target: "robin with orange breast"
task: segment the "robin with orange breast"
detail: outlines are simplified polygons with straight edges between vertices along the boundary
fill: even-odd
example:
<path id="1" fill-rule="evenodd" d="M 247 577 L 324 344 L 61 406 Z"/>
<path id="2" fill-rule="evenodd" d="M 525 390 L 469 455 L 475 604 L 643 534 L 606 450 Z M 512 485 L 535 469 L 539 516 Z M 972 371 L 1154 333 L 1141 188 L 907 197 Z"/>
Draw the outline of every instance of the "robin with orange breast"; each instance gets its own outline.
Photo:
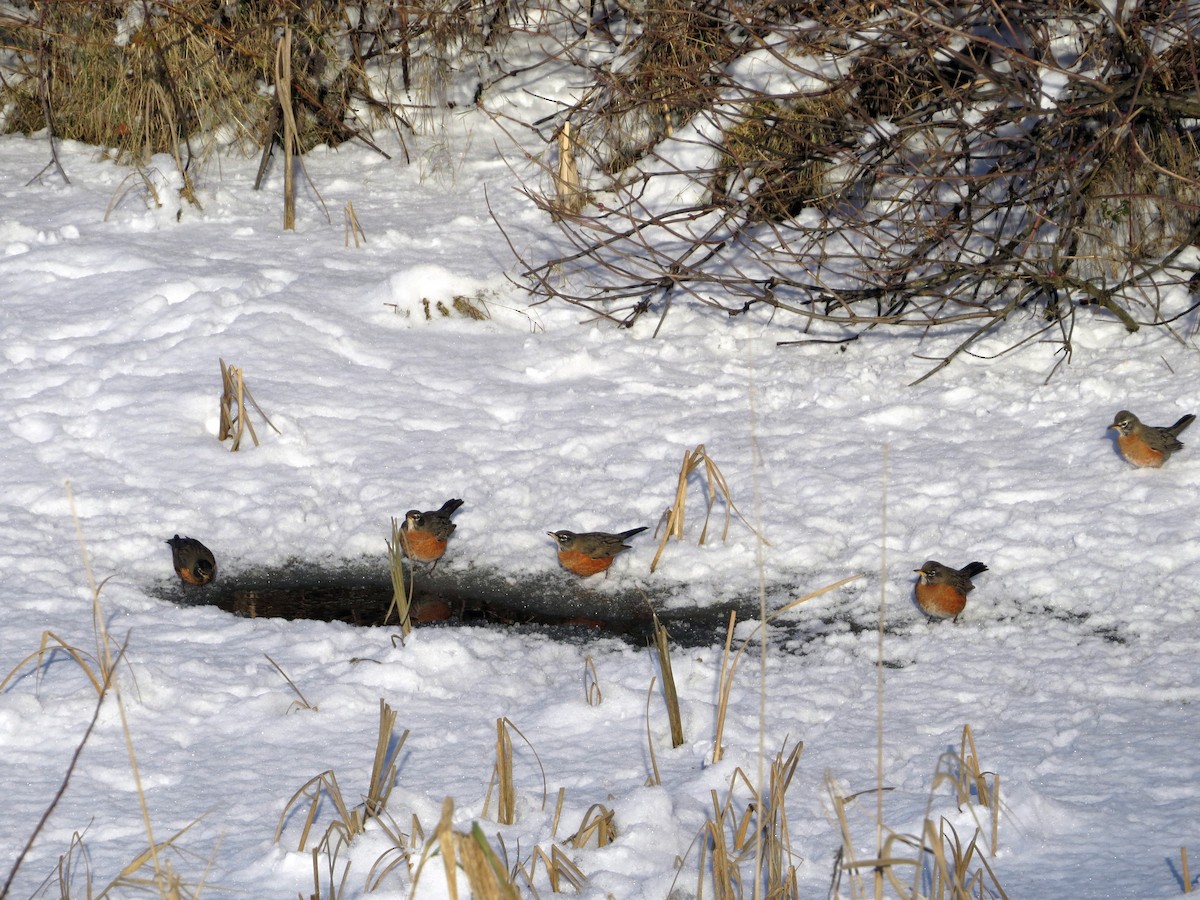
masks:
<path id="1" fill-rule="evenodd" d="M 401 528 L 402 543 L 405 554 L 412 560 L 420 562 L 433 563 L 429 572 L 434 570 L 438 562 L 446 551 L 449 538 L 457 527 L 449 517 L 463 505 L 464 501 L 460 499 L 449 499 L 438 510 L 428 511 L 408 510 Z"/>
<path id="2" fill-rule="evenodd" d="M 563 567 L 574 574 L 584 577 L 607 571 L 618 554 L 631 548 L 623 541 L 646 530 L 645 526 L 615 534 L 599 532 L 577 533 L 565 530 L 546 532 L 558 542 L 558 560 Z"/>
<path id="3" fill-rule="evenodd" d="M 930 559 L 915 571 L 921 576 L 915 586 L 915 594 L 918 605 L 927 615 L 937 618 L 952 618 L 956 620 L 965 607 L 967 594 L 974 589 L 972 578 L 988 569 L 987 565 L 977 561 L 957 570 Z"/>
<path id="4" fill-rule="evenodd" d="M 1144 425 L 1134 414 L 1126 410 L 1121 410 L 1117 414 L 1109 428 L 1117 431 L 1117 444 L 1124 458 L 1137 467 L 1162 467 L 1171 454 L 1183 447 L 1177 436 L 1195 420 L 1195 415 L 1189 414 L 1182 417 L 1170 427 Z"/>
<path id="5" fill-rule="evenodd" d="M 217 568 L 215 558 L 210 550 L 200 542 L 189 537 L 182 537 L 177 534 L 166 542 L 171 546 L 173 568 L 185 584 L 204 586 L 214 580 Z"/>

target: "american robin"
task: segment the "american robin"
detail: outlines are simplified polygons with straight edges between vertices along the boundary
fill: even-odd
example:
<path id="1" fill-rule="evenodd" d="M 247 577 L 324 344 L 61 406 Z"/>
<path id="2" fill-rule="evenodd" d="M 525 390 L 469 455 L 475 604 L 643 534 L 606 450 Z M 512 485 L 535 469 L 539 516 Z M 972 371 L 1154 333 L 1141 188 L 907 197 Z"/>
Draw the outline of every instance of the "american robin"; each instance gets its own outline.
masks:
<path id="1" fill-rule="evenodd" d="M 428 511 L 409 510 L 401 527 L 403 548 L 411 560 L 422 562 L 432 562 L 430 573 L 436 568 L 437 563 L 446 551 L 448 539 L 457 527 L 449 517 L 463 505 L 464 501 L 460 499 L 449 499 L 438 510 Z"/>
<path id="2" fill-rule="evenodd" d="M 189 537 L 181 537 L 177 534 L 166 542 L 171 546 L 173 567 L 184 583 L 201 586 L 213 582 L 217 569 L 215 558 L 211 551 L 200 542 Z"/>
<path id="3" fill-rule="evenodd" d="M 1190 414 L 1181 417 L 1173 426 L 1165 427 L 1144 425 L 1134 414 L 1126 410 L 1120 410 L 1108 429 L 1116 429 L 1118 447 L 1126 460 L 1138 467 L 1161 467 L 1173 452 L 1181 450 L 1183 446 L 1177 436 L 1194 421 L 1196 415 Z"/>
<path id="4" fill-rule="evenodd" d="M 648 529 L 640 527 L 616 534 L 597 532 L 579 533 L 563 530 L 547 533 L 558 541 L 558 560 L 563 567 L 574 574 L 586 577 L 606 570 L 611 566 L 616 555 L 631 548 L 623 542 L 629 538 Z"/>
<path id="5" fill-rule="evenodd" d="M 974 587 L 971 578 L 989 569 L 986 565 L 977 561 L 957 570 L 930 559 L 915 571 L 921 575 L 915 587 L 916 600 L 921 609 L 929 616 L 939 618 L 956 618 L 965 608 L 966 596 Z"/>

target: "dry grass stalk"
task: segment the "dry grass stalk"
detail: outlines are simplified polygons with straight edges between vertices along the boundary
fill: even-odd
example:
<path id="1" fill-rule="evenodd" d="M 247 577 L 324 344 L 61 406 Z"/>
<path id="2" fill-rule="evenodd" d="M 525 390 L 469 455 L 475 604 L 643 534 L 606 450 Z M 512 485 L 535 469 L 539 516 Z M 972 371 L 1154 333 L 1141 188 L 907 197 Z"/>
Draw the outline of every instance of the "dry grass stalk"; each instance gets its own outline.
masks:
<path id="1" fill-rule="evenodd" d="M 645 710 L 646 736 L 648 747 L 648 754 L 651 766 L 651 771 L 645 781 L 646 786 L 662 786 L 661 775 L 658 769 L 651 727 L 650 707 L 657 678 L 653 676 L 647 691 Z"/>
<path id="2" fill-rule="evenodd" d="M 319 711 L 318 707 L 310 703 L 304 696 L 298 687 L 278 663 L 268 654 L 263 654 L 284 679 L 296 695 L 298 699 L 289 705 L 287 712 L 291 712 L 293 708 L 311 711 L 315 712 Z"/>
<path id="3" fill-rule="evenodd" d="M 519 900 L 519 892 L 512 878 L 501 863 L 477 824 L 473 824 L 470 835 L 457 832 L 452 827 L 453 801 L 446 797 L 441 817 L 435 829 L 435 840 L 426 844 L 413 877 L 411 894 L 415 895 L 426 862 L 434 855 L 440 855 L 444 866 L 447 891 L 450 900 L 459 900 L 458 874 L 460 867 L 468 883 L 471 898 L 475 900 Z"/>
<path id="4" fill-rule="evenodd" d="M 396 715 L 387 703 L 381 699 L 379 728 L 375 756 L 367 792 L 362 808 L 351 808 L 344 798 L 333 770 L 327 770 L 311 778 L 296 791 L 285 805 L 278 822 L 274 839 L 279 842 L 286 821 L 293 808 L 307 801 L 307 809 L 296 849 L 302 852 L 305 848 L 321 804 L 322 796 L 327 797 L 334 809 L 336 815 L 315 847 L 332 852 L 336 838 L 348 842 L 363 832 L 367 821 L 382 816 L 396 778 L 398 756 L 408 736 L 407 729 L 396 742 L 392 740 Z"/>
<path id="5" fill-rule="evenodd" d="M 350 868 L 349 861 L 342 867 L 340 880 L 337 876 L 337 862 L 339 853 L 345 842 L 339 841 L 333 847 L 326 849 L 322 847 L 314 847 L 311 852 L 313 869 L 314 891 L 310 900 L 338 900 L 345 895 L 346 884 Z M 322 858 L 326 862 L 328 889 L 328 894 L 323 889 L 321 866 Z"/>
<path id="6" fill-rule="evenodd" d="M 584 680 L 585 700 L 589 706 L 597 706 L 601 704 L 603 698 L 593 658 L 589 655 L 585 660 L 584 669 Z"/>
<path id="7" fill-rule="evenodd" d="M 393 589 L 393 597 L 383 621 L 385 625 L 395 613 L 400 626 L 402 640 L 408 636 L 412 629 L 411 614 L 411 600 L 414 575 L 411 566 L 406 577 L 404 562 L 405 555 L 403 531 L 399 520 L 392 516 L 391 521 L 392 539 L 386 542 L 388 553 L 389 567 Z"/>
<path id="8" fill-rule="evenodd" d="M 556 209 L 572 215 L 579 212 L 587 202 L 587 194 L 581 186 L 576 159 L 576 140 L 573 134 L 571 121 L 567 120 L 563 123 L 557 135 L 558 165 L 554 175 L 554 181 L 557 203 Z"/>
<path id="9" fill-rule="evenodd" d="M 522 865 L 521 872 L 532 890 L 537 873 L 537 865 L 540 860 L 545 870 L 552 893 L 562 893 L 563 887 L 569 885 L 576 893 L 588 880 L 584 874 L 557 844 L 553 844 L 548 855 L 540 846 L 535 846 L 528 870 Z"/>
<path id="10" fill-rule="evenodd" d="M 705 827 L 711 859 L 713 895 L 720 900 L 743 900 L 746 886 L 754 886 L 754 896 L 762 896 L 776 900 L 795 900 L 799 895 L 788 830 L 785 797 L 803 749 L 803 743 L 797 743 L 788 753 L 780 752 L 771 763 L 767 791 L 760 790 L 739 766 L 731 776 L 729 788 L 723 801 L 715 790 L 711 791 L 712 813 Z M 743 805 L 741 800 L 743 793 L 750 795 Z M 746 874 L 743 869 L 749 863 L 752 871 Z"/>
<path id="11" fill-rule="evenodd" d="M 284 157 L 284 205 L 283 228 L 287 230 L 295 230 L 295 157 L 299 151 L 295 113 L 292 103 L 292 71 L 291 67 L 292 49 L 292 29 L 289 23 L 284 28 L 278 43 L 275 61 L 275 77 L 276 99 L 279 106 L 283 128 L 281 149 Z"/>
<path id="12" fill-rule="evenodd" d="M 968 724 L 963 726 L 959 753 L 946 755 L 939 759 L 939 764 L 932 783 L 931 794 L 943 783 L 949 782 L 954 789 L 956 802 L 961 810 L 964 806 L 969 808 L 979 827 L 984 828 L 975 814 L 976 803 L 972 799 L 972 791 L 978 803 L 989 811 L 989 828 L 991 840 L 991 852 L 994 857 L 998 846 L 998 827 L 1000 808 L 999 774 L 982 772 L 972 730 Z"/>
<path id="13" fill-rule="evenodd" d="M 344 244 L 348 249 L 352 238 L 356 249 L 367 244 L 365 233 L 357 217 L 352 201 L 347 201 L 344 210 L 345 231 L 344 236 Z"/>
<path id="14" fill-rule="evenodd" d="M 861 577 L 861 575 L 854 575 L 793 600 L 784 606 L 770 613 L 763 622 L 759 623 L 731 659 L 729 654 L 736 622 L 736 613 L 731 611 L 718 685 L 718 700 L 713 752 L 713 762 L 719 761 L 723 755 L 723 734 L 730 694 L 734 675 L 739 661 L 752 641 L 763 632 L 763 628 L 779 616 L 810 600 L 843 586 Z"/>
<path id="15" fill-rule="evenodd" d="M 498 718 L 496 722 L 497 727 L 495 772 L 498 787 L 497 806 L 497 822 L 503 825 L 511 825 L 515 823 L 515 793 L 513 781 L 512 756 L 512 741 L 506 726 L 506 719 Z"/>
<path id="16" fill-rule="evenodd" d="M 678 697 L 671 664 L 667 630 L 659 620 L 655 612 L 653 616 L 654 639 L 663 680 L 663 691 L 671 734 L 672 748 L 676 748 L 684 744 L 684 738 Z"/>
<path id="17" fill-rule="evenodd" d="M 1191 893 L 1193 887 L 1188 860 L 1187 847 L 1180 847 L 1181 867 L 1181 874 L 1184 893 Z"/>
<path id="18" fill-rule="evenodd" d="M 270 428 L 278 434 L 282 433 L 273 424 L 256 402 L 244 381 L 242 369 L 228 365 L 219 357 L 223 388 L 220 403 L 220 421 L 218 439 L 223 443 L 232 433 L 234 437 L 231 452 L 239 450 L 244 429 L 248 429 L 255 446 L 259 443 L 254 427 L 247 414 L 246 406 L 247 400 Z"/>
<path id="19" fill-rule="evenodd" d="M 593 804 L 585 813 L 579 827 L 574 834 L 567 838 L 564 842 L 577 849 L 587 847 L 594 837 L 596 848 L 603 848 L 615 840 L 617 833 L 614 820 L 614 811 L 609 809 L 602 804 Z"/>
<path id="20" fill-rule="evenodd" d="M 732 513 L 736 513 L 739 519 L 765 544 L 770 544 L 745 518 L 737 509 L 731 498 L 727 482 L 717 465 L 708 455 L 702 443 L 690 451 L 685 452 L 676 487 L 675 504 L 664 512 L 666 524 L 659 547 L 651 564 L 650 571 L 654 572 L 670 538 L 683 539 L 687 492 L 691 476 L 702 469 L 707 489 L 707 509 L 698 543 L 703 545 L 707 537 L 707 529 L 713 506 L 719 493 L 725 500 L 725 521 L 721 537 L 722 541 L 726 541 Z"/>

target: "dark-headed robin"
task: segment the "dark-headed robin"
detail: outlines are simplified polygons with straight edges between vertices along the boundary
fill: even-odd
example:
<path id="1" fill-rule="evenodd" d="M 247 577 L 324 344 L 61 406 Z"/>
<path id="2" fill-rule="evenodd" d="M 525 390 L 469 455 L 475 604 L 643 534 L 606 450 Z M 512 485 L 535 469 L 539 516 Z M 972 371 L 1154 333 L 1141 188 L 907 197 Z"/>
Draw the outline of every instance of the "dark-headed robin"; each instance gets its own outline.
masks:
<path id="1" fill-rule="evenodd" d="M 1171 454 L 1183 447 L 1177 436 L 1194 421 L 1196 415 L 1188 414 L 1169 427 L 1144 425 L 1134 414 L 1126 410 L 1120 410 L 1108 428 L 1116 431 L 1119 450 L 1126 460 L 1138 467 L 1162 467 Z"/>
<path id="2" fill-rule="evenodd" d="M 965 608 L 967 594 L 975 588 L 971 579 L 989 568 L 977 560 L 957 570 L 930 559 L 915 571 L 921 576 L 915 586 L 915 594 L 918 605 L 929 616 L 939 618 L 956 618 Z"/>
<path id="3" fill-rule="evenodd" d="M 432 563 L 431 572 L 436 568 L 437 563 L 446 551 L 449 538 L 457 527 L 449 517 L 465 503 L 460 499 L 449 499 L 438 510 L 428 511 L 408 510 L 401 528 L 402 543 L 405 554 L 414 561 Z"/>
<path id="4" fill-rule="evenodd" d="M 547 533 L 556 539 L 558 546 L 558 559 L 563 568 L 577 575 L 584 577 L 607 571 L 617 554 L 631 548 L 623 541 L 641 532 L 645 531 L 647 527 L 639 527 L 616 534 L 599 532 L 578 533 L 562 530 Z"/>
<path id="5" fill-rule="evenodd" d="M 203 586 L 215 580 L 217 568 L 215 558 L 211 551 L 200 542 L 189 537 L 182 537 L 177 534 L 166 542 L 171 546 L 173 567 L 184 583 Z"/>

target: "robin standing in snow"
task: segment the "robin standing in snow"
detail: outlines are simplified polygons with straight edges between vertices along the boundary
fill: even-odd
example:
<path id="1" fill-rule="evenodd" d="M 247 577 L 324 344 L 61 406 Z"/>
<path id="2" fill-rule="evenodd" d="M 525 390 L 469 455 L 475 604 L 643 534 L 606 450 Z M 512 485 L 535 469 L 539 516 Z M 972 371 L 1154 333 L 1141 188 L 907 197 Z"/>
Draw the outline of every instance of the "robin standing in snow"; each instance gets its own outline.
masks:
<path id="1" fill-rule="evenodd" d="M 640 527 L 616 534 L 598 532 L 578 533 L 562 530 L 547 533 L 558 541 L 558 559 L 563 568 L 577 575 L 585 577 L 607 570 L 611 566 L 616 555 L 630 548 L 623 541 L 641 532 L 645 531 L 647 527 Z"/>
<path id="2" fill-rule="evenodd" d="M 1134 414 L 1126 410 L 1120 410 L 1109 428 L 1116 430 L 1119 450 L 1126 460 L 1138 467 L 1161 467 L 1173 452 L 1181 450 L 1183 446 L 1177 436 L 1194 421 L 1195 415 L 1189 414 L 1182 417 L 1173 425 L 1166 427 L 1144 425 Z"/>
<path id="3" fill-rule="evenodd" d="M 437 563 L 446 551 L 449 538 L 457 527 L 449 517 L 463 505 L 464 501 L 460 499 L 449 499 L 438 510 L 428 511 L 408 510 L 401 528 L 403 549 L 407 556 L 414 561 L 432 563 L 430 573 L 436 568 Z"/>
<path id="4" fill-rule="evenodd" d="M 173 567 L 184 583 L 201 586 L 212 582 L 216 575 L 216 561 L 211 551 L 200 542 L 189 537 L 181 537 L 177 534 L 166 542 L 171 546 Z"/>
<path id="5" fill-rule="evenodd" d="M 921 575 L 915 587 L 916 600 L 920 608 L 929 616 L 939 618 L 956 618 L 965 608 L 966 596 L 974 587 L 971 578 L 989 569 L 986 565 L 977 561 L 957 570 L 930 559 L 915 571 Z"/>

